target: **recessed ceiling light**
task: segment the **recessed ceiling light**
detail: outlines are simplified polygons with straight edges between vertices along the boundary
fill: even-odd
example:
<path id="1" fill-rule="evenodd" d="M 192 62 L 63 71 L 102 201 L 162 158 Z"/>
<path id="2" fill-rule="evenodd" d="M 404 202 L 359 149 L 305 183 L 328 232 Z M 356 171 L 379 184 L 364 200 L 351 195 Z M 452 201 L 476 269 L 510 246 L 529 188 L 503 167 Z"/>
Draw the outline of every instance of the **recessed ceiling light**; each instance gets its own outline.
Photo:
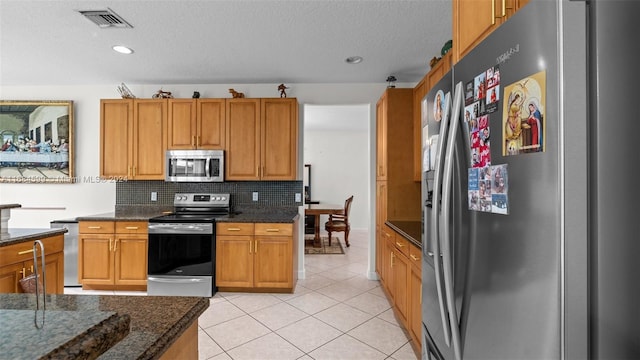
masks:
<path id="1" fill-rule="evenodd" d="M 116 45 L 112 47 L 116 52 L 124 54 L 132 54 L 134 51 L 131 49 L 125 46 L 120 45 Z"/>
<path id="2" fill-rule="evenodd" d="M 345 61 L 349 64 L 357 64 L 363 61 L 363 58 L 360 56 L 352 56 L 345 59 Z"/>

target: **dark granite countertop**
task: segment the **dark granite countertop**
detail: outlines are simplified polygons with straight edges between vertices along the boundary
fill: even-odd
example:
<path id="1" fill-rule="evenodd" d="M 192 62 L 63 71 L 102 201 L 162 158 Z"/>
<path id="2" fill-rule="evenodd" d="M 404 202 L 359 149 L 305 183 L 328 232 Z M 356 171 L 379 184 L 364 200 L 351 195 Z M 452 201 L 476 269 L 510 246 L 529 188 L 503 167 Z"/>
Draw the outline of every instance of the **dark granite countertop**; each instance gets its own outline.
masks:
<path id="1" fill-rule="evenodd" d="M 215 220 L 219 222 L 255 222 L 278 223 L 293 223 L 299 215 L 296 208 L 289 209 L 275 208 L 270 209 L 266 208 L 264 209 L 255 209 L 238 211 L 227 216 L 221 216 Z M 141 208 L 137 209 L 134 208 L 126 210 L 118 210 L 113 212 L 76 217 L 76 221 L 147 221 L 151 218 L 172 212 L 169 210 L 149 209 Z"/>
<path id="2" fill-rule="evenodd" d="M 21 207 L 21 204 L 0 204 L 0 210 L 6 209 L 19 208 Z"/>
<path id="3" fill-rule="evenodd" d="M 44 311 L 8 309 L 0 308 L 0 317 L 5 326 L 0 327 L 0 352 L 3 358 L 19 359 L 64 358 L 94 358 L 103 353 L 125 337 L 129 333 L 130 323 L 130 317 L 126 315 L 120 315 L 112 311 L 71 311 L 49 310 Z M 35 310 L 35 304 L 32 298 L 28 301 Z"/>
<path id="4" fill-rule="evenodd" d="M 412 243 L 419 248 L 422 248 L 421 238 L 422 230 L 422 221 L 405 221 L 387 220 L 386 223 L 389 226 L 394 230 L 406 238 Z"/>
<path id="5" fill-rule="evenodd" d="M 293 223 L 299 216 L 296 210 L 286 211 L 282 210 L 268 211 L 244 211 L 240 213 L 231 214 L 227 216 L 223 216 L 215 220 L 218 222 L 240 222 L 263 223 Z"/>
<path id="6" fill-rule="evenodd" d="M 6 233 L 0 234 L 0 247 L 37 239 L 52 236 L 66 233 L 69 230 L 62 228 L 51 229 L 13 228 L 9 228 Z"/>
<path id="7" fill-rule="evenodd" d="M 56 312 L 71 312 L 66 316 L 75 316 L 86 314 L 116 313 L 121 317 L 130 319 L 128 334 L 100 356 L 100 359 L 152 359 L 157 358 L 169 348 L 198 318 L 209 307 L 209 299 L 204 297 L 133 296 L 97 295 L 47 295 L 47 312 L 45 316 L 45 327 L 50 326 L 53 331 L 53 314 L 50 325 L 48 314 Z M 0 294 L 0 310 L 22 310 L 35 309 L 35 294 Z M 33 324 L 33 319 L 30 323 L 6 324 L 3 316 L 3 327 L 14 328 Z M 0 344 L 0 354 L 7 354 L 7 349 L 12 345 L 3 340 Z M 122 333 L 123 329 L 112 329 L 108 336 L 115 336 Z M 20 354 L 16 357 L 10 355 L 10 358 L 35 358 Z M 33 341 L 28 338 L 15 340 L 22 343 Z M 28 347 L 41 347 L 39 343 L 30 343 Z M 92 342 L 88 340 L 86 346 L 91 346 Z M 68 358 L 77 358 L 73 356 Z"/>

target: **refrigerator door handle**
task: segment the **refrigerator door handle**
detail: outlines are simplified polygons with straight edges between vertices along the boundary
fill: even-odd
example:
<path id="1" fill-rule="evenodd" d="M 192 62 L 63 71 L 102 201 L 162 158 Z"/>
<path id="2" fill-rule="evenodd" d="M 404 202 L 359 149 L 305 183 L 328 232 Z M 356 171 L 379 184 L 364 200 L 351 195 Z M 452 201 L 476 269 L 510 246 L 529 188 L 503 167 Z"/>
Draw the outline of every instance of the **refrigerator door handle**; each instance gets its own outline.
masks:
<path id="1" fill-rule="evenodd" d="M 440 131 L 439 140 L 437 145 L 433 195 L 431 236 L 434 256 L 433 257 L 434 267 L 436 278 L 436 285 L 440 312 L 445 342 L 447 346 L 451 346 L 451 331 L 447 311 L 447 307 L 442 276 L 442 263 L 440 245 L 440 229 L 439 224 L 440 210 L 441 206 L 440 202 L 442 183 L 442 171 L 443 171 L 446 136 L 450 121 L 451 97 L 450 93 L 445 94 L 445 104 L 442 121 L 440 125 Z"/>
<path id="2" fill-rule="evenodd" d="M 453 105 L 448 135 L 443 178 L 442 203 L 442 234 L 443 270 L 445 290 L 445 298 L 449 315 L 449 319 L 451 331 L 451 336 L 454 352 L 457 360 L 462 360 L 462 355 L 461 338 L 458 312 L 456 308 L 455 301 L 453 265 L 452 238 L 450 232 L 452 199 L 453 183 L 453 173 L 455 142 L 457 135 L 458 128 L 462 125 L 460 119 L 463 89 L 461 82 L 455 86 Z"/>

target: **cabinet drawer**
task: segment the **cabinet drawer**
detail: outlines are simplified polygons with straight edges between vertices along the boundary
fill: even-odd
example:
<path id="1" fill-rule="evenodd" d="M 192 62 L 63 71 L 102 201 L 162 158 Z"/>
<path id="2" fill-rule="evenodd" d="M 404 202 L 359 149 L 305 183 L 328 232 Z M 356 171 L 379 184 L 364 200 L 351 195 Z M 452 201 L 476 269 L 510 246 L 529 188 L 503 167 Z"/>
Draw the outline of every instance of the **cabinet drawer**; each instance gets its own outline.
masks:
<path id="1" fill-rule="evenodd" d="M 216 223 L 216 235 L 253 235 L 254 231 L 254 223 Z"/>
<path id="2" fill-rule="evenodd" d="M 115 222 L 115 233 L 123 233 L 128 234 L 132 233 L 141 234 L 147 234 L 147 227 L 148 223 L 146 222 L 134 221 L 136 222 L 123 221 Z"/>
<path id="3" fill-rule="evenodd" d="M 268 236 L 292 236 L 293 232 L 293 228 L 292 224 L 286 223 L 256 223 L 255 226 L 255 235 Z"/>
<path id="4" fill-rule="evenodd" d="M 394 243 L 395 243 L 395 247 L 403 254 L 408 257 L 409 255 L 409 242 L 407 239 L 400 235 L 396 235 Z"/>
<path id="5" fill-rule="evenodd" d="M 45 252 L 45 262 L 46 260 L 46 255 L 63 251 L 64 241 L 63 234 L 44 238 L 34 238 L 33 240 L 3 247 L 0 247 L 0 266 L 12 264 L 33 259 L 34 240 L 40 240 L 43 244 Z M 40 259 L 40 253 L 38 250 L 38 259 Z"/>
<path id="6" fill-rule="evenodd" d="M 106 233 L 110 234 L 114 233 L 114 229 L 115 229 L 113 221 L 79 221 L 79 233 Z"/>
<path id="7" fill-rule="evenodd" d="M 413 264 L 411 265 L 416 266 L 420 269 L 421 269 L 421 265 L 422 253 L 421 249 L 416 246 L 410 243 L 409 248 L 409 261 Z"/>

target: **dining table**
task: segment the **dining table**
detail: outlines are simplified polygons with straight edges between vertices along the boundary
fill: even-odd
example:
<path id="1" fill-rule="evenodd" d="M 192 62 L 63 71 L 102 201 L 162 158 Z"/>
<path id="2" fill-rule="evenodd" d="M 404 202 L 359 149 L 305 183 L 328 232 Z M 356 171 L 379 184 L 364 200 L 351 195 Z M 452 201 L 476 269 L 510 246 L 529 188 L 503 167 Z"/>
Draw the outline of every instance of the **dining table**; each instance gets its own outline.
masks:
<path id="1" fill-rule="evenodd" d="M 344 212 L 344 205 L 318 202 L 319 203 L 313 203 L 305 204 L 305 215 L 313 215 L 315 219 L 313 246 L 316 247 L 322 247 L 322 244 L 320 234 L 320 215 L 343 214 Z"/>

